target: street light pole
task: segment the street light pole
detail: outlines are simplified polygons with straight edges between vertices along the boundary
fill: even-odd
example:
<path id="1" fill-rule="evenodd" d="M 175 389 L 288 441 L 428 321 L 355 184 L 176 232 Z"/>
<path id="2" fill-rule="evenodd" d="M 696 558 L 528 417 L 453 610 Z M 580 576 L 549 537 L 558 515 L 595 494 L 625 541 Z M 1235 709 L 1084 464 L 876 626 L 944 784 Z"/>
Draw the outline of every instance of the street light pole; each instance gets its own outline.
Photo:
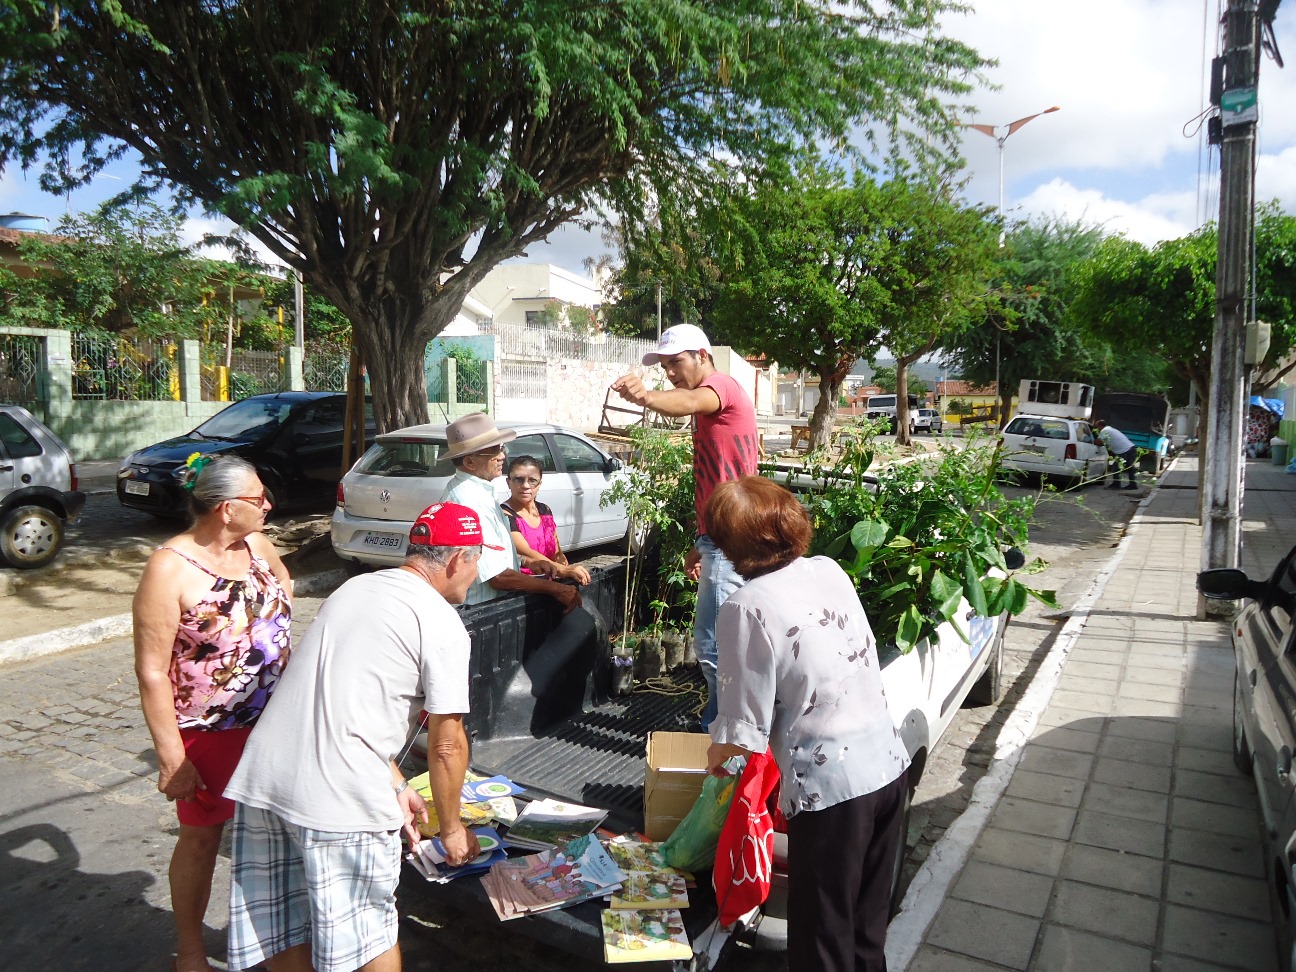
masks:
<path id="1" fill-rule="evenodd" d="M 998 175 L 999 183 L 998 210 L 1001 226 L 999 241 L 1000 247 L 1004 247 L 1006 236 L 1005 207 L 1005 177 L 1004 150 L 1007 139 L 1021 128 L 1037 117 L 1060 110 L 1060 106 L 1055 105 L 1033 114 L 1019 118 L 1002 126 L 995 126 L 976 123 L 964 123 L 962 127 L 973 129 L 996 140 L 998 151 Z M 1000 384 L 1000 341 L 1001 335 L 997 329 L 996 336 L 995 379 L 996 415 L 1000 411 L 1003 400 Z M 1002 429 L 1006 415 L 998 415 L 998 425 Z M 998 134 L 999 128 L 1003 128 L 1003 135 Z"/>
<path id="2" fill-rule="evenodd" d="M 1060 110 L 1060 106 L 1052 106 L 1042 111 L 1020 118 L 1001 126 L 996 126 L 974 123 L 965 123 L 962 127 L 973 129 L 995 139 L 998 147 L 999 188 L 998 209 L 1001 222 L 1000 244 L 1003 245 L 1005 235 L 1003 226 L 1005 202 L 1005 188 L 1004 147 L 1009 137 L 1037 117 Z M 1004 131 L 1002 135 L 997 134 L 1001 127 Z"/>

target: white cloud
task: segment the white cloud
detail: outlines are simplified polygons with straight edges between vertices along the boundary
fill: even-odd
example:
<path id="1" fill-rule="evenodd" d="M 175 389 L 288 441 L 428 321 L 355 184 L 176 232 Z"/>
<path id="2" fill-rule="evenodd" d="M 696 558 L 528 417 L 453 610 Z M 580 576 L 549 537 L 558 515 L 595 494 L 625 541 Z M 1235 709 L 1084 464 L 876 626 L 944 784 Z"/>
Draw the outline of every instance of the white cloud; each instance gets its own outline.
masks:
<path id="1" fill-rule="evenodd" d="M 1283 206 L 1286 212 L 1296 213 L 1296 145 L 1292 145 L 1275 154 L 1259 153 L 1257 161 L 1256 188 L 1256 198 L 1259 203 L 1277 198 Z"/>
<path id="2" fill-rule="evenodd" d="M 1207 158 L 1194 119 L 1206 106 L 1210 59 L 1217 52 L 1217 0 L 1094 0 L 1081 4 L 1048 3 L 1037 0 L 975 0 L 975 12 L 946 26 L 950 32 L 1001 64 L 989 73 L 1001 90 L 977 92 L 969 101 L 981 123 L 1000 125 L 1056 104 L 1063 110 L 1032 121 L 1004 144 L 1006 209 L 1013 215 L 1081 214 L 1147 242 L 1187 232 L 1216 213 L 1219 161 L 1217 151 Z M 1296 112 L 1277 107 L 1296 103 L 1296 73 L 1263 58 L 1260 85 L 1261 118 L 1258 198 L 1281 197 L 1290 208 L 1296 203 L 1296 159 L 1290 154 L 1296 139 Z M 992 204 L 998 199 L 998 156 L 994 141 L 970 129 L 962 142 L 970 171 L 969 197 Z M 1280 15 L 1275 22 L 1279 46 L 1291 58 L 1296 51 L 1296 18 Z"/>
<path id="3" fill-rule="evenodd" d="M 1060 178 L 1055 178 L 1037 188 L 1022 201 L 1021 208 L 1030 213 L 1099 225 L 1109 234 L 1122 234 L 1146 245 L 1184 235 L 1195 228 L 1194 212 L 1196 203 L 1195 194 L 1190 192 L 1155 194 L 1133 202 L 1110 198 L 1097 189 L 1078 187 Z"/>
<path id="4" fill-rule="evenodd" d="M 222 217 L 188 217 L 182 225 L 180 231 L 181 242 L 189 246 L 197 246 L 207 234 L 227 236 L 235 232 L 236 227 L 232 222 Z M 260 260 L 273 268 L 282 268 L 282 261 L 268 250 L 260 241 L 250 234 L 244 234 L 243 239 L 254 251 Z M 211 259 L 233 261 L 233 253 L 228 247 L 218 244 L 200 247 L 197 251 L 200 255 Z"/>

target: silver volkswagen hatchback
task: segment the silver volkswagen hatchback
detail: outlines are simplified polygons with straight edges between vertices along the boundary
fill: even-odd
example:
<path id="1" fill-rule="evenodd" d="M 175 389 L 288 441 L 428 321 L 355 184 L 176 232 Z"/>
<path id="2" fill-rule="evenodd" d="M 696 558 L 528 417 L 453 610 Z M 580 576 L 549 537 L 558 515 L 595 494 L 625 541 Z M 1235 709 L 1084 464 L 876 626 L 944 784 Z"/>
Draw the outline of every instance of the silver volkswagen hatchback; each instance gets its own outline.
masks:
<path id="1" fill-rule="evenodd" d="M 16 568 L 27 569 L 45 566 L 56 556 L 62 544 L 66 523 L 77 516 L 85 505 L 86 495 L 78 489 L 74 460 L 69 450 L 49 428 L 20 406 L 0 404 L 0 559 Z"/>
<path id="2" fill-rule="evenodd" d="M 376 442 L 341 480 L 331 524 L 331 540 L 335 553 L 350 566 L 361 564 L 378 567 L 398 566 L 403 562 L 410 529 L 421 510 L 439 499 L 455 470 L 445 456 L 448 446 L 443 424 L 410 427 L 378 436 Z M 568 551 L 628 538 L 629 521 L 623 503 L 602 504 L 603 494 L 623 475 L 621 463 L 578 432 L 556 425 L 501 421 L 497 427 L 515 431 L 518 437 L 505 445 L 509 456 L 532 455 L 544 471 L 539 499 L 553 510 L 559 542 Z M 503 476 L 492 482 L 499 502 L 510 496 Z"/>

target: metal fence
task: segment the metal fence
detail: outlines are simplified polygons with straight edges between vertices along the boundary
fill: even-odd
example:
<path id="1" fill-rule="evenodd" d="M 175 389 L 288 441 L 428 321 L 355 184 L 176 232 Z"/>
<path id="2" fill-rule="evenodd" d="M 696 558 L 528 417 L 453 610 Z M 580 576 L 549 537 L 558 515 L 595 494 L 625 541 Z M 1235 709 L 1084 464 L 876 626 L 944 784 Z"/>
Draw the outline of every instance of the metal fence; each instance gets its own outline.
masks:
<path id="1" fill-rule="evenodd" d="M 513 357 L 502 357 L 500 363 L 500 396 L 506 399 L 546 399 L 548 395 L 548 368 L 545 361 Z"/>
<path id="2" fill-rule="evenodd" d="M 350 357 L 348 349 L 337 345 L 317 344 L 307 344 L 304 349 L 303 370 L 305 389 L 313 391 L 346 391 Z"/>
<path id="3" fill-rule="evenodd" d="M 16 335 L 0 334 L 0 402 L 29 406 L 37 403 L 39 391 L 38 387 L 42 361 L 42 338 L 31 335 Z"/>
<path id="4" fill-rule="evenodd" d="M 180 399 L 180 384 L 177 363 L 177 345 L 167 339 L 130 339 L 116 335 L 75 332 L 71 335 L 72 360 L 73 400 L 163 401 Z"/>
<path id="5" fill-rule="evenodd" d="M 280 351 L 262 351 L 235 349 L 230 354 L 229 400 L 236 401 L 252 395 L 282 391 L 287 388 L 287 371 L 285 358 Z"/>
<path id="6" fill-rule="evenodd" d="M 489 329 L 498 339 L 500 357 L 548 360 L 561 358 L 585 360 L 605 364 L 614 364 L 640 361 L 643 355 L 655 350 L 655 342 L 644 339 L 622 337 L 605 333 L 581 334 L 571 328 L 509 325 L 493 323 Z"/>

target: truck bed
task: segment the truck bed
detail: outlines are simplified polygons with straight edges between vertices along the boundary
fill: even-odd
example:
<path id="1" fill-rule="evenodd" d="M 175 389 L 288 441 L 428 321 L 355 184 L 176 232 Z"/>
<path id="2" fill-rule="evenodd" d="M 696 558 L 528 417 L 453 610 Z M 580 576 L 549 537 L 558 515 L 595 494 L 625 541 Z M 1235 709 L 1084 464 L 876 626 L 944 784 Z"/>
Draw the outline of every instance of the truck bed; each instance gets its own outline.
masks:
<path id="1" fill-rule="evenodd" d="M 575 802 L 609 809 L 609 826 L 618 830 L 639 830 L 643 824 L 644 757 L 648 733 L 657 730 L 685 731 L 702 700 L 705 683 L 698 671 L 680 671 L 671 680 L 681 694 L 638 693 L 604 702 L 549 729 L 537 737 L 498 738 L 475 742 L 472 754 L 473 769 L 487 775 L 503 774 L 534 794 L 549 795 Z"/>

